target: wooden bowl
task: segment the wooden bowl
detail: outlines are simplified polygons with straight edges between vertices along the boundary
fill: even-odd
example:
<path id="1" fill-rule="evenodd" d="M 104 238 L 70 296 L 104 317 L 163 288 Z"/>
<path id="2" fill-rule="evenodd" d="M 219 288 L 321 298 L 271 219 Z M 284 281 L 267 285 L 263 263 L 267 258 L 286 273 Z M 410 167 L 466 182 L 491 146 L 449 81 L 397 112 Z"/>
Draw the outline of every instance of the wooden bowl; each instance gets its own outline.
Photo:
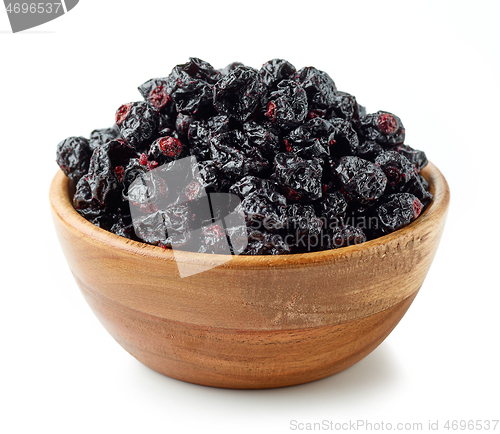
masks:
<path id="1" fill-rule="evenodd" d="M 269 388 L 294 385 L 321 379 L 346 369 L 363 358 L 378 346 L 399 322 L 417 294 L 431 265 L 444 227 L 449 201 L 449 189 L 445 179 L 434 165 L 430 164 L 421 172 L 430 184 L 435 199 L 417 220 L 401 230 L 369 242 L 336 250 L 281 256 L 237 256 L 227 262 L 225 256 L 176 251 L 175 259 L 172 251 L 122 238 L 95 226 L 80 216 L 73 208 L 71 198 L 74 186 L 62 172 L 57 173 L 51 185 L 50 198 L 55 226 L 62 248 L 75 279 L 90 307 L 104 326 L 120 345 L 146 366 L 170 377 L 197 384 L 228 388 Z M 215 267 L 188 277 L 180 278 L 175 260 L 193 272 Z"/>

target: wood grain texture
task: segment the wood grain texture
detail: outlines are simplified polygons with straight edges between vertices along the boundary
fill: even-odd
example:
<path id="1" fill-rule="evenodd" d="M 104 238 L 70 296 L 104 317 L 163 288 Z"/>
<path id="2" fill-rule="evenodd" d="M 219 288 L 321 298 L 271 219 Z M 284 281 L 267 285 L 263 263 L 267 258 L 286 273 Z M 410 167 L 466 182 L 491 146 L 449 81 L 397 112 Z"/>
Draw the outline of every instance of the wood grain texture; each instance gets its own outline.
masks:
<path id="1" fill-rule="evenodd" d="M 435 197 L 434 201 L 416 221 L 399 231 L 366 243 L 337 250 L 296 255 L 255 257 L 237 256 L 227 263 L 224 257 L 186 252 L 174 255 L 172 251 L 125 239 L 96 227 L 78 215 L 72 206 L 70 198 L 73 187 L 61 171 L 54 177 L 50 193 L 54 222 L 65 255 L 77 282 L 91 307 L 105 327 L 122 346 L 144 364 L 166 375 L 200 384 L 223 387 L 252 388 L 275 387 L 302 383 L 325 377 L 350 366 L 374 349 L 390 332 L 404 314 L 423 282 L 433 259 L 444 227 L 449 201 L 449 190 L 444 176 L 430 163 L 423 171 Z M 179 277 L 176 260 L 193 270 L 212 269 L 184 278 Z"/>

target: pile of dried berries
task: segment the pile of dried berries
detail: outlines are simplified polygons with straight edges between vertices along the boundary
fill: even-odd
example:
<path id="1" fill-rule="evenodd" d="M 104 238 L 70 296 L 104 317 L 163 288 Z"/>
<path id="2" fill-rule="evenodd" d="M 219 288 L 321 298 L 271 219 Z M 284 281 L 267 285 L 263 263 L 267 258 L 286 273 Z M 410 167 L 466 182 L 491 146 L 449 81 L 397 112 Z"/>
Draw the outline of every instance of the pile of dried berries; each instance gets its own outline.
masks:
<path id="1" fill-rule="evenodd" d="M 90 138 L 70 137 L 57 146 L 57 162 L 66 175 L 75 182 L 74 208 L 85 218 L 94 224 L 118 235 L 164 247 L 175 247 L 206 253 L 227 253 L 228 239 L 235 251 L 251 255 L 297 253 L 337 248 L 360 243 L 400 229 L 418 217 L 432 198 L 426 180 L 418 173 L 428 163 L 425 154 L 404 144 L 405 130 L 397 115 L 384 111 L 368 114 L 352 95 L 337 90 L 334 82 L 328 74 L 313 67 L 298 69 L 285 60 L 273 59 L 257 70 L 235 62 L 220 70 L 195 57 L 185 64 L 176 66 L 167 78 L 151 79 L 138 88 L 145 100 L 122 105 L 116 112 L 116 124 L 110 128 L 92 131 Z M 160 168 L 182 188 L 173 188 L 172 183 L 151 175 Z M 196 162 L 191 171 L 173 163 L 182 159 Z M 239 223 L 225 219 L 233 210 L 244 217 Z M 139 209 L 143 217 L 131 219 L 131 207 Z M 210 213 L 202 212 L 208 194 L 211 198 Z M 220 206 L 212 206 L 219 199 Z"/>

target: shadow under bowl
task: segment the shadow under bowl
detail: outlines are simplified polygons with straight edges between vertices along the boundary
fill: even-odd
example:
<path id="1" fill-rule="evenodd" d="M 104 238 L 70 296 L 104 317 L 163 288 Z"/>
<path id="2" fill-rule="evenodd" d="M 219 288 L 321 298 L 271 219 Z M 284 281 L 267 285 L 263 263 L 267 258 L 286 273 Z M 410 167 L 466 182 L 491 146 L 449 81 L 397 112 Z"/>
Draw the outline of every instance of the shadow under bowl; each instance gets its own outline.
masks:
<path id="1" fill-rule="evenodd" d="M 335 250 L 280 256 L 236 256 L 227 262 L 227 256 L 174 251 L 126 239 L 97 227 L 80 216 L 72 206 L 73 183 L 60 171 L 55 175 L 50 190 L 50 199 L 55 227 L 68 264 L 88 304 L 106 329 L 122 347 L 146 366 L 169 377 L 206 386 L 250 389 L 289 386 L 321 379 L 346 369 L 366 356 L 384 340 L 404 315 L 422 285 L 435 254 L 444 228 L 450 195 L 446 180 L 435 166 L 431 163 L 421 172 L 429 183 L 434 199 L 418 219 L 399 231 L 365 243 Z M 178 264 L 186 271 L 189 277 L 180 278 Z"/>

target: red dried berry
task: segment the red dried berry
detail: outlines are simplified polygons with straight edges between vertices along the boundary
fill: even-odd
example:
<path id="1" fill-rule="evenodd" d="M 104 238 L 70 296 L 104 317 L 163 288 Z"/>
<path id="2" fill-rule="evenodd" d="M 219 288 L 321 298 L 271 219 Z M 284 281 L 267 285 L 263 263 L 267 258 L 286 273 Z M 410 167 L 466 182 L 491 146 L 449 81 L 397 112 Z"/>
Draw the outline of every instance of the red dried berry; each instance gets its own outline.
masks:
<path id="1" fill-rule="evenodd" d="M 398 123 L 394 116 L 388 113 L 382 113 L 377 119 L 377 124 L 379 128 L 383 133 L 388 134 L 392 134 L 396 132 L 398 128 Z"/>
<path id="2" fill-rule="evenodd" d="M 119 108 L 116 112 L 115 117 L 116 124 L 119 125 L 127 118 L 130 112 L 132 106 L 133 105 L 129 103 L 121 106 Z"/>
<path id="3" fill-rule="evenodd" d="M 151 104 L 159 110 L 165 106 L 171 99 L 167 91 L 165 86 L 159 85 L 151 90 L 148 99 Z"/>
<path id="4" fill-rule="evenodd" d="M 276 115 L 276 107 L 275 103 L 271 101 L 272 102 L 269 102 L 267 106 L 267 110 L 265 114 L 266 118 L 267 116 L 272 123 L 275 119 Z"/>
<path id="5" fill-rule="evenodd" d="M 120 182 L 124 181 L 123 180 L 124 170 L 123 166 L 118 166 L 114 168 L 114 172 Z"/>
<path id="6" fill-rule="evenodd" d="M 182 149 L 182 144 L 178 139 L 171 137 L 165 137 L 160 139 L 159 143 L 159 147 L 163 154 L 168 157 L 173 158 L 177 156 L 181 153 Z"/>
<path id="7" fill-rule="evenodd" d="M 413 202 L 413 210 L 414 218 L 416 218 L 421 214 L 423 205 L 419 199 L 415 199 Z"/>
<path id="8" fill-rule="evenodd" d="M 143 166 L 147 166 L 148 164 L 148 159 L 146 155 L 147 154 L 142 153 L 140 157 L 139 158 L 139 163 Z"/>

